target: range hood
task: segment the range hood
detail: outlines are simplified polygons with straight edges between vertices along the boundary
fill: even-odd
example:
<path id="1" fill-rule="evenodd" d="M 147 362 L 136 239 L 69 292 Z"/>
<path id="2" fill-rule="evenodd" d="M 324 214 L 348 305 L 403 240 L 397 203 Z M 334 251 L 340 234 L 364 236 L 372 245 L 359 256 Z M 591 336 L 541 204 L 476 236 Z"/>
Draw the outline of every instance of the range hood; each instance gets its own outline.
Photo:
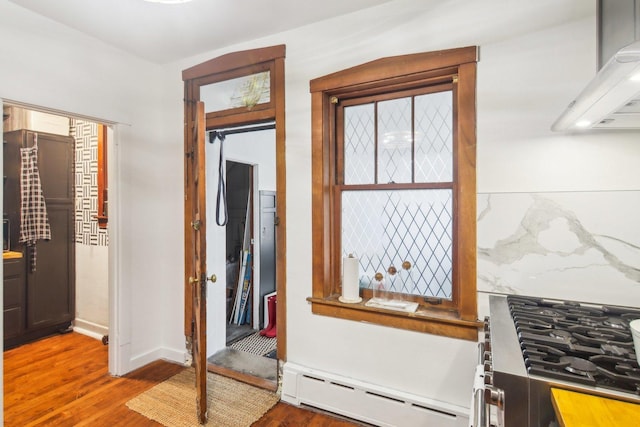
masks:
<path id="1" fill-rule="evenodd" d="M 636 41 L 620 49 L 599 71 L 594 78 L 551 126 L 552 131 L 567 131 L 583 129 L 640 129 L 640 41 Z"/>

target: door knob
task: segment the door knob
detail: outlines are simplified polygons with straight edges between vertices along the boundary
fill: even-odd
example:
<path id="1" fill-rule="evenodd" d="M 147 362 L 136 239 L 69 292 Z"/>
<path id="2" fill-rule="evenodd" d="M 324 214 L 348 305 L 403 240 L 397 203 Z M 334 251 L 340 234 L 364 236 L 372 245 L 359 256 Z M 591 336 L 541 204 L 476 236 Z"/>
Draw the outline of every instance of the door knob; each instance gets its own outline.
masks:
<path id="1" fill-rule="evenodd" d="M 217 276 L 214 274 L 213 274 L 208 278 L 207 279 L 213 283 L 215 283 L 217 280 Z"/>

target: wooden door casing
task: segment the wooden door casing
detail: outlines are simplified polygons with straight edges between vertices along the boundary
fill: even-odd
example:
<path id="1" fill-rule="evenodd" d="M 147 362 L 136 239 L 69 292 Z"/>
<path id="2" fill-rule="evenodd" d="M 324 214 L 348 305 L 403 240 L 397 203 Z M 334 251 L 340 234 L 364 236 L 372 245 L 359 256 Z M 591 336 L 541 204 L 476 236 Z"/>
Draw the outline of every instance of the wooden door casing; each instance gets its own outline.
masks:
<path id="1" fill-rule="evenodd" d="M 286 173 L 285 150 L 285 98 L 284 69 L 285 45 L 270 47 L 230 53 L 184 70 L 182 74 L 184 85 L 184 134 L 185 138 L 184 167 L 184 198 L 185 220 L 184 226 L 185 246 L 184 302 L 185 306 L 184 326 L 187 348 L 191 350 L 194 365 L 206 368 L 206 358 L 198 362 L 198 354 L 206 350 L 206 310 L 203 292 L 206 288 L 205 231 L 204 210 L 199 212 L 201 230 L 195 233 L 191 225 L 196 219 L 196 207 L 201 194 L 204 209 L 205 188 L 196 188 L 196 177 L 199 173 L 199 164 L 204 174 L 204 140 L 199 142 L 196 134 L 204 135 L 206 126 L 235 126 L 273 120 L 276 124 L 276 166 L 277 208 L 276 247 L 278 253 L 286 254 Z M 246 74 L 246 70 L 268 62 L 271 73 L 272 100 L 267 108 L 254 112 L 249 106 L 243 111 L 234 111 L 234 114 L 221 117 L 207 117 L 201 126 L 197 127 L 196 114 L 200 98 L 200 87 L 218 81 Z M 278 293 L 277 358 L 286 361 L 286 282 L 285 277 L 286 257 L 280 255 L 276 260 L 276 288 Z M 200 245 L 201 257 L 196 257 L 195 245 Z M 199 400 L 206 402 L 206 389 Z M 194 278 L 198 280 L 199 286 L 193 286 Z M 205 381 L 207 372 L 200 372 Z M 204 175 L 198 180 L 204 183 Z"/>

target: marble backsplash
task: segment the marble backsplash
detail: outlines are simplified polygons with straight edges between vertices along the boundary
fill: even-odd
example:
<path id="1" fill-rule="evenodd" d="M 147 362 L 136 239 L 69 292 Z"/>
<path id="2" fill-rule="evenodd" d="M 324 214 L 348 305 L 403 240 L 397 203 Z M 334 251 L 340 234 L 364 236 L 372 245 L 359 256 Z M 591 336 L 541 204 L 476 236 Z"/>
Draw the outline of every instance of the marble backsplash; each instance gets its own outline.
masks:
<path id="1" fill-rule="evenodd" d="M 477 251 L 478 290 L 481 298 L 488 293 L 531 295 L 549 298 L 617 305 L 640 307 L 640 191 L 617 191 L 613 192 L 504 193 L 490 193 L 478 194 Z"/>

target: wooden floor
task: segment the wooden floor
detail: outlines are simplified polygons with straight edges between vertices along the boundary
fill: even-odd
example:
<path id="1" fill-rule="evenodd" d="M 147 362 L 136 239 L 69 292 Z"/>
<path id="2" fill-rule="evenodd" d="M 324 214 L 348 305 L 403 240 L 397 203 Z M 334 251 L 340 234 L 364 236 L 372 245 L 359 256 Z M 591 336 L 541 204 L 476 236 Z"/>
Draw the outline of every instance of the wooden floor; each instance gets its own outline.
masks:
<path id="1" fill-rule="evenodd" d="M 161 425 L 127 408 L 126 401 L 181 371 L 184 367 L 164 361 L 154 362 L 124 377 L 116 378 L 108 374 L 108 348 L 99 341 L 76 333 L 70 333 L 45 339 L 4 352 L 4 425 L 8 427 L 19 426 L 157 426 Z M 282 403 L 278 404 L 253 425 L 257 427 L 294 426 L 315 426 L 346 427 L 359 425 Z"/>

